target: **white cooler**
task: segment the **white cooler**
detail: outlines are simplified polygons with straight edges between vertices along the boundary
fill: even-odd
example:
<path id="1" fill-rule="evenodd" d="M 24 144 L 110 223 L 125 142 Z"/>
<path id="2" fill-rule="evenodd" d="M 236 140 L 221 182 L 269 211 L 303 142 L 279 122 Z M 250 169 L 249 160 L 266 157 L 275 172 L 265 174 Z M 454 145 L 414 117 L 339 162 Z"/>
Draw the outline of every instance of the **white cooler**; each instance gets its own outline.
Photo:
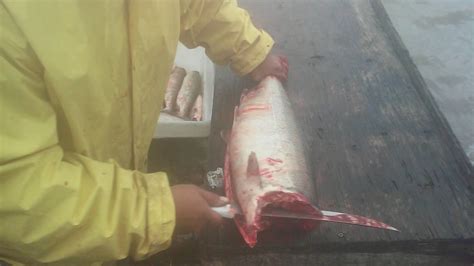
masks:
<path id="1" fill-rule="evenodd" d="M 205 137 L 209 136 L 211 123 L 214 91 L 214 80 L 215 70 L 214 65 L 205 53 L 204 48 L 200 47 L 193 49 L 189 49 L 180 43 L 178 46 L 175 62 L 176 66 L 183 67 L 187 72 L 192 71 L 198 71 L 201 75 L 203 94 L 203 110 L 202 121 L 178 121 L 176 119 L 165 113 L 161 113 L 154 134 L 154 138 L 173 138 L 196 137 Z"/>

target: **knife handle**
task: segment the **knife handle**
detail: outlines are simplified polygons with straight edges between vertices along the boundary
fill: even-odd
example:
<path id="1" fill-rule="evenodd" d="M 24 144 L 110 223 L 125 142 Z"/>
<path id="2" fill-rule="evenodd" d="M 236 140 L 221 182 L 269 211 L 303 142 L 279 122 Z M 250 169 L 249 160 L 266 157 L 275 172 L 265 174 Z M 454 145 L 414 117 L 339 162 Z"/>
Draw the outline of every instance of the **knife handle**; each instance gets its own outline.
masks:
<path id="1" fill-rule="evenodd" d="M 217 207 L 211 207 L 212 210 L 217 213 L 222 217 L 231 219 L 232 218 L 234 217 L 235 213 L 236 212 L 232 211 L 231 206 L 232 205 L 228 204 L 223 206 Z"/>

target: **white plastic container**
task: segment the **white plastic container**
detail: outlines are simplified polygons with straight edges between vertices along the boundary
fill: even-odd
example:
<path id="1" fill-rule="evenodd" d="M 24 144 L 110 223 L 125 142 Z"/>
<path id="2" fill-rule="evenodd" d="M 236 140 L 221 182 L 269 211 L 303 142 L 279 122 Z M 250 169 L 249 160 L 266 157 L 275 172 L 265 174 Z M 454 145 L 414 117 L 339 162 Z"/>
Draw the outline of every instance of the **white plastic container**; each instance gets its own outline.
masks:
<path id="1" fill-rule="evenodd" d="M 157 126 L 154 134 L 154 138 L 206 137 L 210 135 L 210 129 L 212 114 L 214 87 L 214 80 L 215 70 L 214 65 L 207 56 L 204 49 L 200 47 L 193 49 L 189 49 L 180 43 L 178 46 L 175 62 L 176 65 L 184 68 L 187 72 L 192 71 L 198 71 L 201 75 L 203 94 L 203 110 L 202 121 L 184 121 L 165 113 L 160 113 L 160 117 L 157 122 Z"/>

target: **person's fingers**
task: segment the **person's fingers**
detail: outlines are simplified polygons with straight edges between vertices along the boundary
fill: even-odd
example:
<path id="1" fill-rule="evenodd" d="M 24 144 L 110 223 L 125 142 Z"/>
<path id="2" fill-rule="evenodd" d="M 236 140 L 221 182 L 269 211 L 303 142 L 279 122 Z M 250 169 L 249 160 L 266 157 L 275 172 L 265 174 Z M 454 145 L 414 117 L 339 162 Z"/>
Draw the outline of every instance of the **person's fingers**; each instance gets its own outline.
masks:
<path id="1" fill-rule="evenodd" d="M 195 221 L 192 225 L 192 231 L 197 234 L 200 234 L 202 230 L 203 226 L 204 228 L 204 224 L 205 223 L 201 222 L 201 220 L 199 220 Z"/>
<path id="2" fill-rule="evenodd" d="M 284 69 L 283 72 L 283 74 L 286 78 L 288 75 L 288 69 Z"/>
<path id="3" fill-rule="evenodd" d="M 275 76 L 281 81 L 283 82 L 286 81 L 286 76 L 282 73 L 277 73 Z"/>
<path id="4" fill-rule="evenodd" d="M 274 65 L 268 72 L 267 74 L 266 72 L 266 76 L 270 76 L 272 75 L 278 77 L 278 76 L 281 72 L 282 67 L 278 65 Z"/>
<path id="5" fill-rule="evenodd" d="M 288 60 L 286 56 L 281 56 L 280 54 L 279 58 L 281 63 L 286 66 L 288 67 Z"/>
<path id="6" fill-rule="evenodd" d="M 209 209 L 209 212 L 207 218 L 210 223 L 214 225 L 218 225 L 222 224 L 223 220 L 223 218 L 216 212 Z"/>
<path id="7" fill-rule="evenodd" d="M 282 73 L 275 73 L 274 76 L 281 81 L 283 77 Z"/>
<path id="8" fill-rule="evenodd" d="M 279 68 L 280 73 L 281 71 L 282 77 L 286 80 L 287 78 L 288 70 L 288 66 L 286 62 L 284 60 L 280 60 L 281 66 Z"/>
<path id="9" fill-rule="evenodd" d="M 216 206 L 214 207 L 221 206 L 222 206 L 229 203 L 229 201 L 226 197 L 222 197 L 214 193 L 206 191 L 207 190 L 201 189 L 199 191 L 201 195 L 207 202 L 210 206 Z"/>
<path id="10" fill-rule="evenodd" d="M 281 77 L 281 78 L 286 80 L 287 76 L 287 72 L 288 73 L 286 68 L 283 66 L 279 71 L 279 73 Z"/>
<path id="11" fill-rule="evenodd" d="M 255 71 L 252 76 L 253 80 L 257 82 L 261 80 L 261 76 L 260 71 Z"/>

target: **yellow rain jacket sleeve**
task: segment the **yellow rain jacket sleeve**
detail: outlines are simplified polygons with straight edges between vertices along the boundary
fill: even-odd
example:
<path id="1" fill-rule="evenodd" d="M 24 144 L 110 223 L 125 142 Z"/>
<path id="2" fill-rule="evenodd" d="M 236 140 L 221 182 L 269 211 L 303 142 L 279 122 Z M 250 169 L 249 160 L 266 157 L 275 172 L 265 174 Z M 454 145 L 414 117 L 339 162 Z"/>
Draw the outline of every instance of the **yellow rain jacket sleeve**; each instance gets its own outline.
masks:
<path id="1" fill-rule="evenodd" d="M 36 1 L 0 0 L 0 257 L 29 264 L 53 262 L 84 265 L 90 262 L 118 260 L 130 256 L 136 259 L 142 259 L 169 247 L 175 224 L 174 205 L 166 173 L 146 174 L 135 169 L 144 169 L 147 152 L 158 117 L 165 87 L 179 40 L 191 47 L 201 45 L 205 47 L 209 56 L 217 63 L 229 63 L 238 74 L 246 74 L 262 62 L 274 43 L 268 35 L 251 24 L 248 14 L 232 1 L 197 1 L 100 0 Z"/>
<path id="2" fill-rule="evenodd" d="M 210 0 L 197 1 L 195 0 L 182 0 L 181 32 L 180 39 L 187 47 L 192 48 L 199 46 L 205 47 L 207 55 L 217 64 L 225 64 L 229 63 L 232 70 L 239 75 L 245 75 L 249 73 L 263 61 L 271 49 L 274 43 L 272 38 L 265 31 L 256 28 L 253 24 L 247 11 L 238 7 L 236 0 L 226 0 L 222 1 Z"/>
<path id="3" fill-rule="evenodd" d="M 61 260 L 66 265 L 73 263 L 81 265 L 86 262 L 117 260 L 129 256 L 139 259 L 169 247 L 174 226 L 174 205 L 165 173 L 146 174 L 121 168 L 115 162 L 94 160 L 75 152 L 66 151 L 59 145 L 57 118 L 47 92 L 47 86 L 43 80 L 46 71 L 0 1 L 0 256 L 29 264 Z"/>

